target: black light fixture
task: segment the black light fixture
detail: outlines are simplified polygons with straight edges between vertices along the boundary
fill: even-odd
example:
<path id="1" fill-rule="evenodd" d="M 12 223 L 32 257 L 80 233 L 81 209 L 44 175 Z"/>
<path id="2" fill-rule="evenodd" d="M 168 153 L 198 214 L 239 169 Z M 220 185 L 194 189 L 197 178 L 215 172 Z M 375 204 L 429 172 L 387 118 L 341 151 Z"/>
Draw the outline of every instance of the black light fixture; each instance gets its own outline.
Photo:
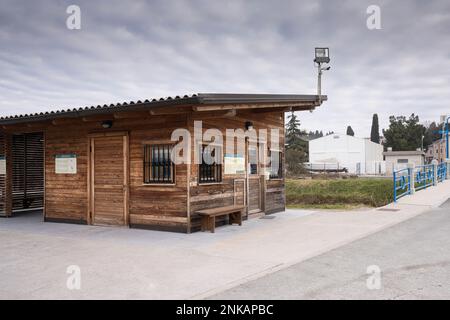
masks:
<path id="1" fill-rule="evenodd" d="M 319 63 L 329 63 L 330 61 L 329 52 L 329 48 L 321 47 L 316 47 L 315 50 L 315 57 L 314 62 Z"/>
<path id="2" fill-rule="evenodd" d="M 108 129 L 112 127 L 113 125 L 113 121 L 111 120 L 105 120 L 104 122 L 103 120 L 101 124 L 104 129 Z"/>
<path id="3" fill-rule="evenodd" d="M 253 124 L 251 121 L 246 121 L 245 124 L 246 131 L 247 130 L 249 131 L 254 129 Z"/>

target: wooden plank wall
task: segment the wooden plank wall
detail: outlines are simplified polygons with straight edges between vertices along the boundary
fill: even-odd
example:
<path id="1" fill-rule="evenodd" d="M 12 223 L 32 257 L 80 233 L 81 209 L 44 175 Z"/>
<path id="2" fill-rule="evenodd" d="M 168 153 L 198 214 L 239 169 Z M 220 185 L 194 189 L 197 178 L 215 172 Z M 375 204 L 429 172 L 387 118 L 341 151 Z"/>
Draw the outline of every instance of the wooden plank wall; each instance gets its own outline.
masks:
<path id="1" fill-rule="evenodd" d="M 171 116 L 163 116 L 153 117 L 158 123 L 153 124 L 144 122 L 134 124 L 130 133 L 130 224 L 135 227 L 144 226 L 148 226 L 154 229 L 173 231 L 187 232 L 188 223 L 187 216 L 187 165 L 176 165 L 175 170 L 175 185 L 144 185 L 143 169 L 143 141 L 149 142 L 147 143 L 169 140 L 173 131 L 178 128 L 186 128 L 187 124 L 186 115 L 173 115 Z"/>
<path id="2" fill-rule="evenodd" d="M 211 116 L 210 112 L 203 117 L 201 113 L 165 115 L 152 115 L 148 112 L 136 112 L 124 118 L 107 115 L 82 119 L 58 119 L 39 128 L 45 132 L 45 217 L 48 222 L 54 220 L 88 224 L 88 172 L 89 134 L 94 132 L 129 131 L 129 170 L 130 174 L 129 193 L 129 220 L 132 227 L 185 232 L 198 230 L 199 226 L 199 217 L 194 214 L 195 210 L 228 205 L 235 203 L 242 204 L 245 190 L 243 182 L 245 175 L 224 175 L 222 183 L 209 185 L 198 185 L 198 165 L 177 165 L 175 171 L 177 182 L 173 185 L 144 185 L 143 180 L 143 142 L 162 141 L 169 141 L 172 131 L 178 128 L 189 128 L 193 137 L 193 120 L 203 120 L 203 130 L 210 128 L 219 128 L 225 135 L 225 129 L 238 128 L 245 129 L 245 121 L 252 121 L 255 128 L 280 128 L 282 140 L 280 146 L 284 147 L 284 113 L 279 111 L 262 113 L 247 111 L 239 111 L 236 116 L 228 117 Z M 284 179 L 267 181 L 265 199 L 266 213 L 281 211 L 285 208 Z M 55 174 L 55 158 L 56 154 L 77 154 L 77 175 Z M 101 127 L 101 119 L 113 119 L 113 128 L 105 130 Z M 10 128 L 11 133 L 30 129 L 26 125 L 21 128 Z"/>
<path id="3" fill-rule="evenodd" d="M 45 220 L 52 220 L 57 219 L 80 223 L 87 223 L 88 199 L 87 189 L 88 147 L 88 141 L 87 134 L 89 129 L 85 126 L 62 125 L 60 126 L 49 126 L 46 131 L 45 142 L 46 147 L 45 158 Z M 77 174 L 55 174 L 55 156 L 61 154 L 76 154 L 77 158 Z"/>
<path id="4" fill-rule="evenodd" d="M 17 134 L 12 136 L 12 208 L 13 211 L 32 209 L 39 209 L 43 208 L 44 196 L 44 160 L 43 133 L 39 132 L 35 133 L 31 133 Z"/>
<path id="5" fill-rule="evenodd" d="M 235 204 L 236 196 L 240 203 L 243 196 L 243 188 L 239 186 L 235 196 L 234 180 L 245 180 L 245 174 L 239 175 L 223 175 L 223 182 L 218 184 L 204 185 L 198 185 L 198 165 L 191 164 L 191 176 L 190 199 L 191 225 L 192 231 L 197 231 L 200 227 L 200 217 L 194 213 L 198 210 Z M 256 130 L 263 129 L 268 129 L 268 144 L 270 147 L 270 128 L 280 128 L 280 147 L 284 150 L 284 113 L 280 112 L 255 113 L 253 112 L 239 112 L 236 116 L 230 117 L 214 117 L 206 116 L 202 118 L 201 113 L 195 114 L 195 120 L 201 120 L 203 124 L 203 132 L 210 128 L 215 128 L 220 129 L 225 138 L 225 129 L 245 129 L 245 121 L 252 121 Z M 272 213 L 285 210 L 284 178 L 275 180 L 267 181 L 268 188 L 266 190 L 266 213 Z M 219 225 L 224 221 L 218 221 Z M 191 131 L 192 136 L 195 134 Z"/>
<path id="6" fill-rule="evenodd" d="M 147 113 L 141 113 L 134 118 L 126 119 L 115 119 L 112 128 L 108 130 L 101 130 L 101 122 L 96 121 L 76 122 L 62 126 L 49 126 L 46 131 L 46 219 L 70 220 L 74 222 L 87 223 L 88 201 L 87 187 L 88 181 L 88 171 L 89 133 L 112 131 L 129 131 L 129 167 L 130 175 L 129 210 L 130 226 L 135 227 L 179 231 L 187 232 L 187 172 L 186 165 L 177 165 L 175 169 L 176 173 L 176 185 L 144 185 L 143 174 L 143 142 L 169 140 L 173 130 L 177 128 L 186 128 L 186 117 L 182 115 L 162 116 L 151 116 Z M 74 175 L 55 174 L 55 155 L 75 153 L 77 157 L 78 174 Z"/>

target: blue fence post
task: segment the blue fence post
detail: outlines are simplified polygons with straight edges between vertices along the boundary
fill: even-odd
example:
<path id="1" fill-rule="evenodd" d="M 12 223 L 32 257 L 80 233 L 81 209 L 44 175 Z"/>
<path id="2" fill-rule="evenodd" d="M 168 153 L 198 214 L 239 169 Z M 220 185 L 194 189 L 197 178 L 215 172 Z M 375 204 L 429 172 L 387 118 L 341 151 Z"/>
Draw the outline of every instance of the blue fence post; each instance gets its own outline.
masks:
<path id="1" fill-rule="evenodd" d="M 415 168 L 414 164 L 410 163 L 412 164 L 408 164 L 408 177 L 409 191 L 408 189 L 409 194 L 414 194 L 415 192 L 415 185 L 414 168 Z"/>
<path id="2" fill-rule="evenodd" d="M 446 171 L 447 174 L 446 179 L 449 180 L 450 180 L 450 159 L 446 159 L 446 169 L 447 173 Z"/>
<path id="3" fill-rule="evenodd" d="M 393 189 L 394 193 L 394 202 L 397 202 L 397 194 L 396 179 L 396 173 L 397 172 L 393 171 L 393 179 L 394 189 L 393 187 L 394 191 Z"/>
<path id="4" fill-rule="evenodd" d="M 437 160 L 433 160 L 432 162 L 433 172 L 433 186 L 436 186 L 438 183 L 438 162 Z"/>

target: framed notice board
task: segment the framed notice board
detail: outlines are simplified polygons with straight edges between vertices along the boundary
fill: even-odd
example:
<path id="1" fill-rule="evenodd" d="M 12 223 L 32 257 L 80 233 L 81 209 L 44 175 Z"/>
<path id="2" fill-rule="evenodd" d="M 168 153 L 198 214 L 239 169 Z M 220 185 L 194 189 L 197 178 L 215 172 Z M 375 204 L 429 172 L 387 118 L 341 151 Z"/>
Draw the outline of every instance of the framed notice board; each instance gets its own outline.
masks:
<path id="1" fill-rule="evenodd" d="M 63 154 L 61 155 L 56 155 L 55 158 L 55 173 L 58 174 L 76 174 L 77 172 L 77 156 L 74 154 Z"/>

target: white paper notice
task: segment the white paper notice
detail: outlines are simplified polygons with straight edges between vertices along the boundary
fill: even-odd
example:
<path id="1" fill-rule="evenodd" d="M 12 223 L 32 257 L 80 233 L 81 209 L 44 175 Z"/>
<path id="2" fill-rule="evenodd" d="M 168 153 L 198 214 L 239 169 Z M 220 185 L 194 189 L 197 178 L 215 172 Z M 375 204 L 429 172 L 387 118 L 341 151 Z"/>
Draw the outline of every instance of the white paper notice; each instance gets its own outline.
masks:
<path id="1" fill-rule="evenodd" d="M 64 155 L 56 155 L 55 160 L 55 173 L 58 174 L 76 174 L 77 172 L 77 159 L 76 155 L 71 154 L 67 155 L 68 154 Z"/>
<path id="2" fill-rule="evenodd" d="M 226 174 L 245 174 L 245 160 L 244 156 L 240 155 L 226 154 L 224 158 L 225 169 L 224 172 Z"/>

